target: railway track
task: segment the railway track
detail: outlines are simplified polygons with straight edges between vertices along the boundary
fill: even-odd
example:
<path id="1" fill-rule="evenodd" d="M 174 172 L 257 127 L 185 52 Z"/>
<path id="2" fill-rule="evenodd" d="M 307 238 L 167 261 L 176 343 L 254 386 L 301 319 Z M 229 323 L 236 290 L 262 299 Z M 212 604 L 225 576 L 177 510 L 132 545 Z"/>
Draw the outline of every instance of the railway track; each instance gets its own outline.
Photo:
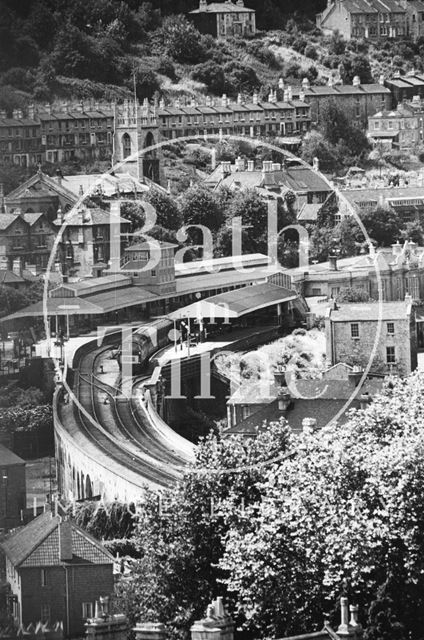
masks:
<path id="1" fill-rule="evenodd" d="M 94 373 L 97 369 L 97 361 L 112 347 L 100 347 L 83 356 L 79 363 L 74 386 L 74 390 L 80 406 L 74 405 L 74 415 L 80 428 L 88 439 L 105 455 L 140 476 L 139 480 L 165 487 L 171 485 L 181 477 L 184 465 L 187 461 L 160 442 L 156 440 L 144 421 L 139 421 L 136 417 L 130 400 L 120 398 L 119 390 L 98 380 Z M 110 402 L 106 405 L 102 400 L 106 393 Z"/>

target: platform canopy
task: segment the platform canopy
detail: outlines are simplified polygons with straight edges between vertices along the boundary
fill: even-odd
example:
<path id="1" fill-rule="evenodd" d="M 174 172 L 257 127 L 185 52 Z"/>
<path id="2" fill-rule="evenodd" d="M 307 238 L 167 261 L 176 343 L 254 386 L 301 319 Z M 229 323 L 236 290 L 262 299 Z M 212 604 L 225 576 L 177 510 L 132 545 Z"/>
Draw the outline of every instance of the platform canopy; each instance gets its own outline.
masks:
<path id="1" fill-rule="evenodd" d="M 102 315 L 109 312 L 122 310 L 127 307 L 136 306 L 156 299 L 159 297 L 147 290 L 138 287 L 131 286 L 92 294 L 84 297 L 80 296 L 68 297 L 48 297 L 45 304 L 41 301 L 23 308 L 16 312 L 1 319 L 0 322 L 4 322 L 27 317 L 42 317 L 47 313 L 48 316 L 66 316 L 77 315 L 81 316 L 90 315 Z"/>
<path id="2" fill-rule="evenodd" d="M 193 303 L 187 306 L 172 312 L 168 317 L 173 320 L 177 320 L 187 318 L 193 319 L 206 318 L 223 318 L 227 319 L 238 318 L 254 311 L 281 303 L 297 300 L 298 296 L 295 292 L 271 283 L 260 283 L 213 296 Z"/>

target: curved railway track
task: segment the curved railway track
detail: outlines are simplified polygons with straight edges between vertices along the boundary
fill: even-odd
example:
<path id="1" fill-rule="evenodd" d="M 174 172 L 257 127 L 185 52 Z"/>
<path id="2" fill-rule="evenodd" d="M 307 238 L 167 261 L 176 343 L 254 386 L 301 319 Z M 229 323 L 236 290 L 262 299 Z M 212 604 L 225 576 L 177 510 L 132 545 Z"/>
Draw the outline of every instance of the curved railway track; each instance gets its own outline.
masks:
<path id="1" fill-rule="evenodd" d="M 160 486 L 169 486 L 181 477 L 184 465 L 189 461 L 157 438 L 148 424 L 148 420 L 140 420 L 134 411 L 133 400 L 120 398 L 120 390 L 99 380 L 95 375 L 98 360 L 112 349 L 104 346 L 93 350 L 80 359 L 74 384 L 74 391 L 79 401 L 80 406 L 74 405 L 74 416 L 81 431 L 101 452 L 124 467 L 140 476 L 140 480 Z M 109 402 L 105 404 L 103 398 L 107 395 Z"/>

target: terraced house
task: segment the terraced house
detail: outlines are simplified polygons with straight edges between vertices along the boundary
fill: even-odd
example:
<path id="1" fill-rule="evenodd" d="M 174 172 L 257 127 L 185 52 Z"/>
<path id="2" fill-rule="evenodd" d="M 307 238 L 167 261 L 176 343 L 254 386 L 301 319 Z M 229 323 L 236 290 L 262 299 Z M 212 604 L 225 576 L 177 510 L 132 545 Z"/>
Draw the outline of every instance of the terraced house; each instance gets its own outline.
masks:
<path id="1" fill-rule="evenodd" d="M 360 38 L 370 39 L 391 38 L 410 36 L 416 39 L 422 34 L 422 26 L 424 11 L 424 4 L 419 0 L 410 1 L 406 0 L 328 0 L 326 9 L 316 17 L 317 26 L 327 34 L 337 30 L 343 35 L 345 39 Z"/>

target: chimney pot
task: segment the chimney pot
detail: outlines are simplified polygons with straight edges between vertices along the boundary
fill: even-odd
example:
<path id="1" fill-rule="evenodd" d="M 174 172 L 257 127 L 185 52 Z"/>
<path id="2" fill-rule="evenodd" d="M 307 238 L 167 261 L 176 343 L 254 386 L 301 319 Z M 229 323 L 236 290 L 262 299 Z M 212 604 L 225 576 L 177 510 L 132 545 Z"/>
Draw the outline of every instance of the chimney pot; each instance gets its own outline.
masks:
<path id="1" fill-rule="evenodd" d="M 330 255 L 329 258 L 329 270 L 332 271 L 337 271 L 337 256 L 333 255 Z"/>
<path id="2" fill-rule="evenodd" d="M 316 430 L 317 424 L 317 420 L 314 418 L 307 417 L 302 420 L 302 430 L 304 434 L 311 434 Z"/>

